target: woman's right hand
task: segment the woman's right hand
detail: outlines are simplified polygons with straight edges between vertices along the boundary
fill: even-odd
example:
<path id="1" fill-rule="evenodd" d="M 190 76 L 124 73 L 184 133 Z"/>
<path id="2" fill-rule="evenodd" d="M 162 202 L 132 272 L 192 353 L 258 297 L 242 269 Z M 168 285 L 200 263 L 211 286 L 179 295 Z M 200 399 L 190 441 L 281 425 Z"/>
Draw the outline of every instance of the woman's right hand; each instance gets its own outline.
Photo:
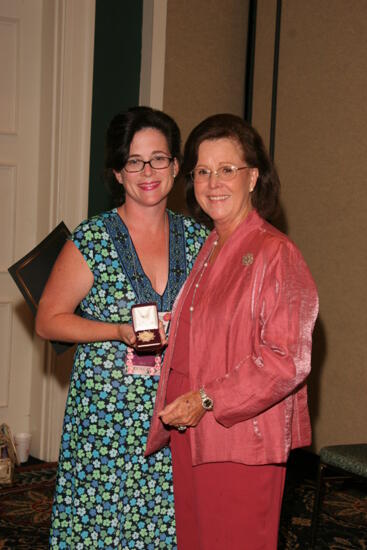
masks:
<path id="1" fill-rule="evenodd" d="M 129 324 L 119 324 L 118 327 L 119 340 L 120 340 L 126 344 L 131 347 L 135 347 L 134 346 L 136 342 L 136 336 L 134 331 L 131 325 Z"/>

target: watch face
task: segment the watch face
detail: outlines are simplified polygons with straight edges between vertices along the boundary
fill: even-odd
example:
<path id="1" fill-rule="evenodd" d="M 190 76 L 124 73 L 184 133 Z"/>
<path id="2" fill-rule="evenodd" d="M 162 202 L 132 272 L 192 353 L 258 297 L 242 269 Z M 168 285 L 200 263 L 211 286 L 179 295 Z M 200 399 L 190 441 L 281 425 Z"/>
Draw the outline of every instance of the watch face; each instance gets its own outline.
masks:
<path id="1" fill-rule="evenodd" d="M 203 407 L 208 410 L 210 410 L 213 406 L 213 401 L 208 397 L 203 400 Z"/>
<path id="2" fill-rule="evenodd" d="M 205 392 L 203 388 L 202 387 L 199 391 L 202 401 L 202 405 L 205 410 L 212 410 L 214 405 L 213 401 Z"/>

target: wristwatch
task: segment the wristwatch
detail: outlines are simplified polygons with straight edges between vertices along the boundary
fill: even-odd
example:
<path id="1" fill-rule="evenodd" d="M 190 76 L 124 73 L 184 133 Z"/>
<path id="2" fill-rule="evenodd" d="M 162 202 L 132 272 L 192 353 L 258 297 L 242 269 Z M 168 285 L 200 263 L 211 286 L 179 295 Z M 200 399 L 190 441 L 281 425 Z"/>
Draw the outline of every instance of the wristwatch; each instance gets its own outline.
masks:
<path id="1" fill-rule="evenodd" d="M 203 407 L 206 411 L 210 411 L 213 410 L 214 403 L 213 399 L 208 396 L 205 391 L 204 388 L 200 388 L 199 391 L 200 396 L 202 401 L 202 405 Z"/>

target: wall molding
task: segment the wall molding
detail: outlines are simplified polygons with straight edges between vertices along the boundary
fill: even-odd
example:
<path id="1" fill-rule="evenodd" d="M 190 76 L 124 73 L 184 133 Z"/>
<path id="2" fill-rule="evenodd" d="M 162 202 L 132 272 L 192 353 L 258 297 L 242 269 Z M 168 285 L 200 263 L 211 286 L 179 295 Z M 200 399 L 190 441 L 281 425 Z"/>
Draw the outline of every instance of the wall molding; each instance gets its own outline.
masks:
<path id="1" fill-rule="evenodd" d="M 166 49 L 167 0 L 144 0 L 143 5 L 142 47 L 139 105 L 147 105 L 162 110 L 164 97 L 164 85 Z"/>
<path id="2" fill-rule="evenodd" d="M 2 359 L 0 367 L 1 380 L 0 401 L 0 408 L 5 408 L 9 406 L 10 383 L 11 353 L 10 345 L 11 339 L 11 335 L 13 328 L 12 318 L 13 314 L 12 309 L 12 302 L 0 301 L 0 325 L 2 330 L 1 343 L 2 341 L 0 358 Z"/>

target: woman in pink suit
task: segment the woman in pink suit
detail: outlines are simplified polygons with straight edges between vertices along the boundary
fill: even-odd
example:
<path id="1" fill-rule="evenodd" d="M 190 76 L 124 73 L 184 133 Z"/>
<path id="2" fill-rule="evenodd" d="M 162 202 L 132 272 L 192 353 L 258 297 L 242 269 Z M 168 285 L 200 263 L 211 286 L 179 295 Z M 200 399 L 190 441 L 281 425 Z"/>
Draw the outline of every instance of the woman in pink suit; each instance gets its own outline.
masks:
<path id="1" fill-rule="evenodd" d="M 155 411 L 147 444 L 147 455 L 170 442 L 172 453 L 178 549 L 185 550 L 276 550 L 286 462 L 291 449 L 311 444 L 311 432 L 307 401 L 306 379 L 310 371 L 311 337 L 318 309 L 317 293 L 313 279 L 300 252 L 291 240 L 265 221 L 277 207 L 279 186 L 277 173 L 256 130 L 236 115 L 224 114 L 208 117 L 192 131 L 187 141 L 183 166 L 189 199 L 203 210 L 214 222 L 214 229 L 200 252 L 194 267 L 176 302 L 170 330 L 169 344 L 157 394 Z"/>

